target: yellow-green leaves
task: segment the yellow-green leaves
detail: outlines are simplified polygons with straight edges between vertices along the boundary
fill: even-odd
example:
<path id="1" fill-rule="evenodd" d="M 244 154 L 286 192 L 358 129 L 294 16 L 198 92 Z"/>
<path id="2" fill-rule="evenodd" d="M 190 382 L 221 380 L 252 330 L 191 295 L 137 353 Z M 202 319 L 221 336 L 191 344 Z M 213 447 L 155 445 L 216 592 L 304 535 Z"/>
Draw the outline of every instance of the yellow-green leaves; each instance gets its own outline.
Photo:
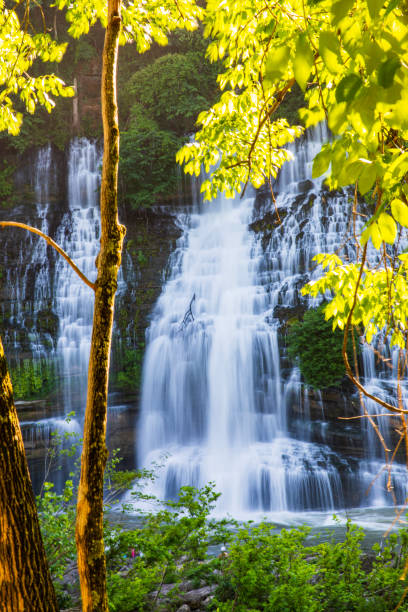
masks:
<path id="1" fill-rule="evenodd" d="M 331 149 L 330 145 L 325 145 L 322 149 L 316 156 L 313 161 L 312 178 L 316 178 L 324 174 L 328 169 L 330 165 L 331 159 Z"/>
<path id="2" fill-rule="evenodd" d="M 193 0 L 150 0 L 146 2 L 124 2 L 122 6 L 122 27 L 120 37 L 121 44 L 132 41 L 136 43 L 139 52 L 143 52 L 150 48 L 153 42 L 163 45 L 167 44 L 167 34 L 178 28 L 184 28 L 188 30 L 194 30 L 203 14 L 202 8 Z M 70 23 L 69 32 L 75 39 L 88 32 L 90 27 L 100 20 L 102 27 L 106 27 L 107 15 L 107 4 L 106 0 L 60 0 L 55 0 L 56 6 L 60 9 L 66 8 L 66 18 Z"/>
<path id="3" fill-rule="evenodd" d="M 220 100 L 209 110 L 200 114 L 198 120 L 199 130 L 195 136 L 196 142 L 194 147 L 186 145 L 177 158 L 187 172 L 195 172 L 197 167 L 203 166 L 210 173 L 210 178 L 202 187 L 205 198 L 210 200 L 221 190 L 229 196 L 240 191 L 249 183 L 257 188 L 276 175 L 284 162 L 293 156 L 284 147 L 303 132 L 300 126 L 291 127 L 284 119 L 275 120 L 275 111 L 295 84 L 295 78 L 305 88 L 311 71 L 313 56 L 308 39 L 299 32 L 299 19 L 303 19 L 298 12 L 302 7 L 298 2 L 277 4 L 272 10 L 261 0 L 244 0 L 240 2 L 221 2 L 209 0 L 207 4 L 205 34 L 212 38 L 206 53 L 211 60 L 222 61 L 223 71 L 217 79 L 222 93 Z M 221 158 L 218 166 L 214 167 L 215 154 Z"/>
<path id="4" fill-rule="evenodd" d="M 337 327 L 344 329 L 356 296 L 356 300 L 350 324 L 363 327 L 365 340 L 370 344 L 375 335 L 382 331 L 387 330 L 391 336 L 391 344 L 404 348 L 407 329 L 408 313 L 408 290 L 407 267 L 408 254 L 400 256 L 402 264 L 395 276 L 390 269 L 378 267 L 374 271 L 364 266 L 361 277 L 359 265 L 354 263 L 346 264 L 336 256 L 325 254 L 320 254 L 314 259 L 326 270 L 323 276 L 318 280 L 309 282 L 302 290 L 302 294 L 314 297 L 320 294 L 326 297 L 330 292 L 332 296 L 325 309 L 325 318 L 333 320 L 333 330 Z M 356 291 L 357 284 L 360 277 L 358 291 Z"/>
<path id="5" fill-rule="evenodd" d="M 380 248 L 383 241 L 389 244 L 393 244 L 397 234 L 397 227 L 393 218 L 386 213 L 381 213 L 376 221 L 374 221 L 362 232 L 361 239 L 362 246 L 366 244 L 370 237 L 374 246 L 377 250 Z"/>
<path id="6" fill-rule="evenodd" d="M 298 37 L 296 47 L 296 54 L 293 63 L 294 75 L 297 82 L 303 91 L 305 91 L 307 84 L 313 65 L 313 54 L 310 48 L 310 44 L 307 37 L 306 33 L 301 33 Z"/>
<path id="7" fill-rule="evenodd" d="M 349 12 L 353 6 L 355 0 L 338 0 L 333 3 L 331 8 L 332 20 L 333 25 L 337 25 Z"/>
<path id="8" fill-rule="evenodd" d="M 376 249 L 379 249 L 382 243 L 382 239 L 377 222 L 373 222 L 363 231 L 361 237 L 360 241 L 363 246 L 367 243 L 370 238 L 371 238 L 373 244 Z"/>
<path id="9" fill-rule="evenodd" d="M 408 227 L 408 206 L 401 200 L 397 198 L 391 202 L 391 208 L 392 214 L 394 218 L 398 223 L 404 227 Z"/>
<path id="10" fill-rule="evenodd" d="M 367 163 L 360 174 L 358 180 L 358 184 L 359 190 L 362 195 L 366 194 L 372 187 L 376 179 L 377 173 L 375 164 L 371 163 Z"/>
<path id="11" fill-rule="evenodd" d="M 274 47 L 270 50 L 267 56 L 265 66 L 265 79 L 272 87 L 276 80 L 280 80 L 285 73 L 287 72 L 290 55 L 290 50 L 287 45 L 281 45 L 283 46 Z"/>
<path id="12" fill-rule="evenodd" d="M 393 244 L 395 240 L 397 232 L 397 228 L 396 224 L 394 220 L 391 216 L 386 213 L 380 213 L 378 220 L 378 224 L 381 236 L 384 241 L 389 244 Z"/>
<path id="13" fill-rule="evenodd" d="M 384 0 L 367 0 L 368 9 L 371 19 L 375 20 L 378 16 L 380 11 L 384 4 Z"/>
<path id="14" fill-rule="evenodd" d="M 29 72 L 36 59 L 45 62 L 60 62 L 67 44 L 59 44 L 52 40 L 49 34 L 45 33 L 31 35 L 27 30 L 27 24 L 22 26 L 15 11 L 5 8 L 3 0 L 0 0 L 0 132 L 5 130 L 14 135 L 18 133 L 22 122 L 22 113 L 16 110 L 16 102 L 20 100 L 20 108 L 22 102 L 29 113 L 34 113 L 37 105 L 42 105 L 49 113 L 56 103 L 50 96 L 70 96 L 74 94 L 73 89 L 65 86 L 62 80 L 55 75 L 37 76 L 31 76 Z M 41 70 L 36 70 L 37 75 Z"/>
<path id="15" fill-rule="evenodd" d="M 320 33 L 319 44 L 319 52 L 329 72 L 335 74 L 339 73 L 341 71 L 343 62 L 341 58 L 340 45 L 339 41 L 335 33 L 331 31 L 324 31 Z"/>

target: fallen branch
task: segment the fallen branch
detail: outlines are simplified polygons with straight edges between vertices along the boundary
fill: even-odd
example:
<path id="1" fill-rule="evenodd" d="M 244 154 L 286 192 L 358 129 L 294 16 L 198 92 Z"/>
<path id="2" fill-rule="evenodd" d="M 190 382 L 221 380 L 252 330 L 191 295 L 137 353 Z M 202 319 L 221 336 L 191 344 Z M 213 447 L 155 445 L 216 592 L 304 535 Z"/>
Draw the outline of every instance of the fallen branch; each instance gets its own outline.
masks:
<path id="1" fill-rule="evenodd" d="M 194 293 L 189 305 L 189 307 L 186 312 L 183 319 L 182 323 L 180 325 L 180 331 L 183 330 L 190 321 L 194 321 L 194 317 L 192 311 L 192 305 L 196 298 L 196 297 L 195 293 Z"/>

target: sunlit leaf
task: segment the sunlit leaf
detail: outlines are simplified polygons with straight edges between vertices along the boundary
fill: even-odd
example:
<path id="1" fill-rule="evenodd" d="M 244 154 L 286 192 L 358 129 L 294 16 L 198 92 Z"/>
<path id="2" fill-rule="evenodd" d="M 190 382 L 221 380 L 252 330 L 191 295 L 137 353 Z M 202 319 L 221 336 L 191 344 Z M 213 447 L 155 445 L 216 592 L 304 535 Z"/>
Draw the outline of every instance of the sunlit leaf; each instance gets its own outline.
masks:
<path id="1" fill-rule="evenodd" d="M 306 33 L 301 33 L 298 38 L 296 48 L 296 53 L 293 64 L 295 77 L 297 82 L 303 91 L 305 90 L 313 65 L 313 54 L 310 48 Z"/>
<path id="2" fill-rule="evenodd" d="M 394 217 L 397 222 L 404 227 L 408 227 L 408 206 L 401 200 L 397 198 L 391 202 L 391 210 Z"/>
<path id="3" fill-rule="evenodd" d="M 336 75 L 342 68 L 342 63 L 340 51 L 340 44 L 336 35 L 330 31 L 324 31 L 320 33 L 319 44 L 319 52 L 328 70 Z"/>
<path id="4" fill-rule="evenodd" d="M 383 241 L 387 242 L 389 244 L 393 244 L 395 240 L 397 233 L 397 227 L 395 222 L 393 218 L 389 215 L 385 213 L 379 215 L 378 221 L 378 225 L 381 236 Z"/>

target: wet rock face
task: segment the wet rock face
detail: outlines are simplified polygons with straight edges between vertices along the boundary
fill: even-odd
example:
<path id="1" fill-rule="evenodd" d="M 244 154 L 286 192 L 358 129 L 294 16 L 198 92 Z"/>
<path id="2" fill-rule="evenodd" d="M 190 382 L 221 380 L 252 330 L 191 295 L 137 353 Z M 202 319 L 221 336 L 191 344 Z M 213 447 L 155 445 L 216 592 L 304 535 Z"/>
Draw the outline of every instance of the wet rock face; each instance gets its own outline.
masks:
<path id="1" fill-rule="evenodd" d="M 49 350 L 51 341 L 55 348 L 59 325 L 58 317 L 53 308 L 53 286 L 56 252 L 39 237 L 19 228 L 7 228 L 1 231 L 0 270 L 0 333 L 4 339 L 8 355 L 17 352 L 30 356 L 30 337 L 38 335 L 40 344 Z M 149 312 L 161 289 L 162 280 L 168 257 L 180 232 L 175 222 L 176 205 L 139 211 L 121 210 L 121 220 L 128 227 L 122 263 L 124 285 L 119 293 L 116 308 L 117 335 L 137 336 L 137 342 L 142 342 Z M 63 216 L 68 211 L 67 192 L 67 154 L 51 145 L 48 159 L 42 159 L 38 150 L 31 150 L 24 154 L 15 176 L 16 205 L 11 209 L 0 209 L 0 221 L 12 220 L 43 229 L 53 238 L 57 237 Z M 69 234 L 74 229 L 65 224 L 65 231 Z M 40 287 L 38 277 L 44 277 Z"/>
<path id="2" fill-rule="evenodd" d="M 29 357 L 31 339 L 36 334 L 39 338 L 39 343 L 49 348 L 50 343 L 55 343 L 58 330 L 58 322 L 52 307 L 52 280 L 55 261 L 55 254 L 52 248 L 45 246 L 43 239 L 19 228 L 4 228 L 1 234 L 2 247 L 0 251 L 0 332 L 4 339 L 8 355 L 13 358 L 13 351 L 18 350 Z M 23 155 L 14 178 L 14 193 L 16 205 L 11 209 L 0 209 L 0 221 L 15 221 L 43 229 L 46 223 L 50 236 L 54 233 L 67 209 L 66 188 L 66 154 L 51 145 L 47 153 L 41 156 L 38 150 L 30 150 Z M 45 274 L 50 280 L 42 284 L 41 291 L 36 290 L 38 279 Z M 45 164 L 47 164 L 47 182 L 44 175 Z"/>
<path id="3" fill-rule="evenodd" d="M 137 342 L 144 342 L 145 330 L 148 324 L 148 317 L 155 302 L 161 291 L 169 256 L 175 246 L 176 240 L 181 236 L 181 229 L 177 226 L 176 215 L 176 209 L 171 206 L 159 207 L 137 211 L 123 210 L 123 219 L 127 229 L 122 262 L 123 276 L 126 283 L 126 291 L 119 296 L 116 308 L 116 323 L 121 332 L 129 335 L 136 336 Z"/>

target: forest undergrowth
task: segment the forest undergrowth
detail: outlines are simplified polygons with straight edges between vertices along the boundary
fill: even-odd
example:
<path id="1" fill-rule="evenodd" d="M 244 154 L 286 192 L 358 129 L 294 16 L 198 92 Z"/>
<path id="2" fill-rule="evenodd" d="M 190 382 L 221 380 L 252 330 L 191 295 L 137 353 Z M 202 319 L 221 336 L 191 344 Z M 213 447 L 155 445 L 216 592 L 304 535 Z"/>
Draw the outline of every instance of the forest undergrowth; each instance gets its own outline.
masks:
<path id="1" fill-rule="evenodd" d="M 114 451 L 109 461 L 105 479 L 105 508 L 107 517 L 117 516 L 119 504 L 121 513 L 132 515 L 132 529 L 105 518 L 105 548 L 108 576 L 109 607 L 112 612 L 155 611 L 178 611 L 186 594 L 205 587 L 211 594 L 194 609 L 224 612 L 252 612 L 375 611 L 408 610 L 407 585 L 404 568 L 408 552 L 408 524 L 401 519 L 399 529 L 386 535 L 368 551 L 364 544 L 365 534 L 363 529 L 347 520 L 341 540 L 332 528 L 312 534 L 309 526 L 278 530 L 271 522 L 239 522 L 231 518 L 213 519 L 213 511 L 220 496 L 212 482 L 201 488 L 182 487 L 176 500 L 161 501 L 147 494 L 148 484 L 158 476 L 160 466 L 138 472 L 121 470 L 118 451 Z M 57 493 L 51 483 L 45 482 L 37 501 L 45 547 L 61 609 L 79 605 L 79 588 L 76 572 L 75 528 L 76 466 L 61 493 Z M 54 437 L 49 457 L 50 464 L 58 460 L 61 453 L 76 458 L 81 441 L 75 434 L 65 434 L 65 438 L 58 435 Z M 119 500 L 127 490 L 131 503 L 120 504 Z M 114 506 L 115 514 L 108 512 Z"/>

